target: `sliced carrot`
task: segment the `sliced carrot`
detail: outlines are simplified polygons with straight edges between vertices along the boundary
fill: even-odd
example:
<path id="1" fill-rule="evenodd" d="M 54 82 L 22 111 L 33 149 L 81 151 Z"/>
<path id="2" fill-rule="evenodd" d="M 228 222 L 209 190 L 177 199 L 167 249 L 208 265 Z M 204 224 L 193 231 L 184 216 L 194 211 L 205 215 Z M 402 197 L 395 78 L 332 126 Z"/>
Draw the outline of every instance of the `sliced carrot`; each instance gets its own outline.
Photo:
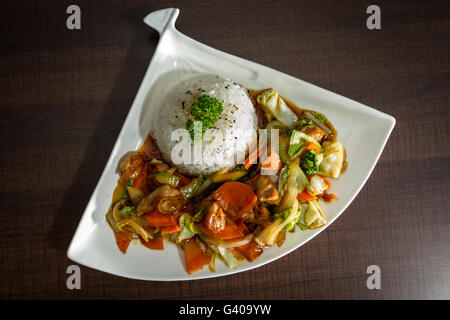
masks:
<path id="1" fill-rule="evenodd" d="M 247 157 L 244 162 L 244 166 L 247 171 L 249 167 L 250 168 L 251 165 L 256 163 L 257 157 L 255 157 L 256 149 L 258 141 L 257 139 L 256 139 L 249 148 Z"/>
<path id="2" fill-rule="evenodd" d="M 266 143 L 262 143 L 257 146 L 258 141 L 256 140 L 251 146 L 249 149 L 249 153 L 247 157 L 244 162 L 244 166 L 247 171 L 252 165 L 257 163 L 258 156 L 259 158 L 266 147 Z"/>
<path id="3" fill-rule="evenodd" d="M 213 238 L 226 240 L 227 239 L 231 239 L 240 237 L 244 236 L 244 232 L 241 230 L 239 228 L 233 221 L 228 218 L 226 220 L 225 227 L 223 230 L 216 233 L 211 232 L 204 224 L 205 223 L 200 223 L 196 225 L 197 228 L 207 236 Z"/>
<path id="4" fill-rule="evenodd" d="M 166 227 L 170 226 L 177 225 L 177 219 L 173 215 L 167 214 L 163 214 L 158 211 L 154 211 L 154 212 L 147 214 L 145 217 L 149 225 L 155 227 Z"/>
<path id="5" fill-rule="evenodd" d="M 257 259 L 263 252 L 263 248 L 260 246 L 254 241 L 251 242 L 247 244 L 236 248 L 238 251 L 242 253 L 249 262 L 251 262 Z"/>
<path id="6" fill-rule="evenodd" d="M 172 225 L 174 226 L 161 227 L 161 235 L 174 233 L 180 231 L 180 229 L 179 225 Z"/>
<path id="7" fill-rule="evenodd" d="M 245 219 L 241 218 L 240 218 L 234 222 L 236 223 L 236 224 L 239 229 L 245 234 L 251 233 L 250 232 L 247 226 L 244 222 Z"/>
<path id="8" fill-rule="evenodd" d="M 245 213 L 251 210 L 251 209 L 255 204 L 257 200 L 256 196 L 250 187 L 246 184 L 241 182 L 234 181 L 232 182 L 226 182 L 218 189 L 211 196 L 218 202 L 225 212 L 233 221 L 241 217 Z"/>
<path id="9" fill-rule="evenodd" d="M 211 256 L 204 253 L 201 248 L 199 243 L 194 239 L 188 239 L 185 244 L 184 247 L 186 263 L 186 266 L 188 274 L 191 274 L 201 269 L 210 262 Z"/>
<path id="10" fill-rule="evenodd" d="M 298 194 L 297 199 L 304 201 L 311 201 L 316 199 L 316 196 L 309 194 L 305 188 L 301 193 Z"/>
<path id="11" fill-rule="evenodd" d="M 121 252 L 122 252 L 125 254 L 129 245 L 131 241 L 132 236 L 130 233 L 124 232 L 113 232 L 115 233 L 116 241 L 117 244 Z"/>
<path id="12" fill-rule="evenodd" d="M 305 151 L 307 150 L 311 150 L 315 152 L 315 153 L 319 153 L 319 149 L 317 145 L 311 142 L 312 143 L 309 143 L 307 147 L 306 146 Z"/>
<path id="13" fill-rule="evenodd" d="M 153 238 L 149 238 L 147 242 L 145 241 L 141 238 L 141 243 L 145 246 L 150 249 L 157 250 L 163 250 L 164 248 L 164 243 L 162 237 L 158 234 L 152 239 Z"/>
<path id="14" fill-rule="evenodd" d="M 282 168 L 283 166 L 283 164 L 279 155 L 276 151 L 272 151 L 270 155 L 266 158 L 264 162 L 261 163 L 261 168 L 267 170 L 278 170 Z"/>

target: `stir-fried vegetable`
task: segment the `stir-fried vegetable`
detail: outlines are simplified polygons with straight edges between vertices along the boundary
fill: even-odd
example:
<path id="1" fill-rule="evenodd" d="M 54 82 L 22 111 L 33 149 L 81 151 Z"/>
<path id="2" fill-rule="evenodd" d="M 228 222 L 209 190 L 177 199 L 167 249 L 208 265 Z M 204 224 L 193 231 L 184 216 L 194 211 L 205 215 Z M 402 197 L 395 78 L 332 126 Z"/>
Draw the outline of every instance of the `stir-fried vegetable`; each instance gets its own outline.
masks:
<path id="1" fill-rule="evenodd" d="M 215 175 L 212 179 L 212 182 L 217 183 L 219 183 L 227 181 L 233 181 L 237 180 L 241 178 L 247 174 L 247 170 L 240 170 L 232 172 L 227 173 L 229 172 L 216 176 Z"/>
<path id="2" fill-rule="evenodd" d="M 299 169 L 296 169 L 296 175 L 297 191 L 300 193 L 308 186 L 310 182 L 309 181 L 305 174 L 300 167 Z"/>
<path id="3" fill-rule="evenodd" d="M 306 150 L 306 151 L 302 157 L 300 163 L 301 163 L 301 167 L 304 171 L 306 175 L 316 174 L 319 170 L 320 160 L 321 158 L 318 153 L 315 152 L 311 150 Z"/>
<path id="4" fill-rule="evenodd" d="M 310 120 L 317 126 L 323 130 L 324 130 L 326 134 L 332 134 L 332 131 L 328 128 L 326 124 L 330 123 L 329 122 L 327 118 L 322 114 L 318 112 L 306 111 L 304 113 L 305 118 L 309 119 Z"/>
<path id="5" fill-rule="evenodd" d="M 260 93 L 257 98 L 257 101 L 261 107 L 264 112 L 267 119 L 270 120 L 274 117 L 288 127 L 292 127 L 292 126 L 298 119 L 297 115 L 292 111 L 286 103 L 281 97 L 278 92 L 273 89 L 267 89 Z"/>
<path id="6" fill-rule="evenodd" d="M 145 193 L 139 189 L 132 186 L 127 186 L 127 190 L 130 198 L 132 202 L 135 206 L 138 206 L 139 204 L 145 196 Z"/>
<path id="7" fill-rule="evenodd" d="M 247 212 L 255 205 L 257 198 L 254 193 L 248 185 L 240 182 L 226 182 L 215 191 L 212 196 L 215 200 L 219 202 L 220 206 L 224 209 L 225 213 L 233 220 L 237 219 Z"/>
<path id="8" fill-rule="evenodd" d="M 253 234 L 248 234 L 248 235 L 236 238 L 222 240 L 224 239 L 219 239 L 209 238 L 208 244 L 209 243 L 216 246 L 216 247 L 233 248 L 243 246 L 249 243 L 253 240 Z"/>
<path id="9" fill-rule="evenodd" d="M 273 120 L 268 123 L 265 128 L 267 131 L 267 140 L 270 141 L 272 130 L 278 130 L 280 134 L 281 133 L 287 133 L 289 129 L 289 128 L 280 121 L 276 120 Z"/>
<path id="10" fill-rule="evenodd" d="M 237 259 L 234 253 L 233 252 L 234 248 L 231 248 L 217 247 L 218 253 L 219 251 L 220 256 L 226 264 L 230 269 L 234 269 L 240 265 L 245 261 L 245 259 L 243 260 Z"/>
<path id="11" fill-rule="evenodd" d="M 224 228 L 220 231 L 217 232 L 213 232 L 206 227 L 204 223 L 200 223 L 196 224 L 196 228 L 205 235 L 210 238 L 220 239 L 224 239 L 223 240 L 236 238 L 244 236 L 244 234 L 238 227 L 231 219 L 227 218 L 225 224 Z"/>
<path id="12" fill-rule="evenodd" d="M 325 181 L 325 179 L 318 175 L 312 175 L 310 179 L 310 183 L 307 188 L 309 193 L 313 195 L 318 195 L 323 193 L 329 188 L 329 184 Z"/>
<path id="13" fill-rule="evenodd" d="M 263 252 L 263 248 L 256 242 L 254 241 L 249 242 L 249 243 L 239 247 L 237 247 L 237 250 L 241 252 L 249 262 L 251 262 L 257 259 Z"/>
<path id="14" fill-rule="evenodd" d="M 306 119 L 302 119 L 298 121 L 293 125 L 293 126 L 295 130 L 300 130 L 304 127 L 310 125 L 314 125 L 314 122 L 312 120 Z"/>
<path id="15" fill-rule="evenodd" d="M 173 226 L 162 227 L 161 230 L 161 235 L 176 233 L 176 232 L 180 231 L 180 227 L 177 225 L 171 225 Z"/>
<path id="16" fill-rule="evenodd" d="M 294 216 L 290 218 L 290 222 L 285 225 L 284 229 L 287 231 L 293 230 L 292 229 L 296 226 L 294 225 L 298 222 L 301 211 L 299 210 L 298 209 Z M 284 220 L 283 221 L 289 218 L 289 216 L 291 213 L 291 211 L 289 209 L 277 214 L 274 214 L 272 217 L 274 220 L 278 218 L 282 218 Z"/>
<path id="17" fill-rule="evenodd" d="M 285 165 L 290 163 L 292 161 L 289 155 L 290 138 L 288 135 L 282 134 L 279 137 L 279 154 L 282 161 Z"/>
<path id="18" fill-rule="evenodd" d="M 194 239 L 187 239 L 184 248 L 186 263 L 187 273 L 191 274 L 201 269 L 210 262 L 211 256 L 204 253 L 199 243 Z"/>
<path id="19" fill-rule="evenodd" d="M 195 236 L 195 234 L 200 233 L 202 233 L 196 229 L 193 223 L 194 220 L 192 216 L 186 213 L 182 215 L 181 215 L 179 219 L 179 224 L 180 230 L 179 234 L 177 238 L 177 243 L 180 243 L 182 240 L 189 239 Z"/>
<path id="20" fill-rule="evenodd" d="M 197 177 L 193 179 L 192 179 L 190 183 L 184 186 L 180 189 L 181 193 L 187 198 L 191 198 L 196 195 L 197 192 L 200 187 L 205 180 L 205 177 L 201 175 Z"/>
<path id="21" fill-rule="evenodd" d="M 127 232 L 114 232 L 116 240 L 116 242 L 121 252 L 125 254 L 130 243 L 131 242 L 132 234 Z"/>
<path id="22" fill-rule="evenodd" d="M 203 235 L 200 235 L 200 237 L 209 247 L 212 251 L 216 253 L 219 258 L 224 261 L 229 268 L 232 269 L 236 268 L 244 262 L 243 260 L 238 260 L 235 255 L 234 255 L 232 250 L 236 250 L 233 248 L 228 248 L 216 246 L 214 242 L 209 238 Z"/>
<path id="23" fill-rule="evenodd" d="M 121 209 L 120 208 L 119 213 L 118 211 L 120 217 L 123 218 L 127 217 L 127 216 L 132 214 L 136 214 L 136 210 L 134 206 L 126 206 Z"/>
<path id="24" fill-rule="evenodd" d="M 342 171 L 345 159 L 345 151 L 344 147 L 342 143 L 338 141 L 332 142 L 324 142 L 323 145 L 324 152 L 323 161 L 320 163 L 319 174 L 327 177 L 338 178 Z"/>
<path id="25" fill-rule="evenodd" d="M 152 237 L 154 238 L 149 238 L 148 241 L 143 241 L 141 238 L 141 243 L 146 247 L 153 250 L 162 250 L 164 249 L 164 245 L 163 238 L 158 234 L 156 234 Z"/>
<path id="26" fill-rule="evenodd" d="M 304 188 L 303 181 L 301 174 L 302 174 L 298 163 L 298 157 L 289 165 L 289 173 L 285 184 L 285 188 L 282 199 L 279 205 L 275 209 L 276 212 L 280 212 L 292 207 L 294 203 L 297 199 L 298 191 L 299 193 L 299 188 Z M 299 184 L 296 182 L 299 181 Z"/>
<path id="27" fill-rule="evenodd" d="M 161 172 L 153 175 L 153 176 L 159 183 L 164 184 L 170 185 L 172 187 L 176 188 L 178 185 L 180 181 L 180 178 L 168 172 Z"/>
<path id="28" fill-rule="evenodd" d="M 158 211 L 155 211 L 151 213 L 146 215 L 145 218 L 147 222 L 150 226 L 157 227 L 163 227 L 172 226 L 177 224 L 177 220 L 174 215 L 168 214 L 163 214 Z"/>
<path id="29" fill-rule="evenodd" d="M 297 199 L 301 200 L 302 201 L 311 201 L 316 199 L 316 196 L 311 194 L 305 189 L 300 193 L 298 194 Z"/>
<path id="30" fill-rule="evenodd" d="M 119 181 L 118 185 L 115 187 L 112 198 L 112 204 L 113 206 L 117 204 L 120 201 L 124 199 L 127 195 L 127 186 L 124 179 L 120 178 Z"/>
<path id="31" fill-rule="evenodd" d="M 289 157 L 292 159 L 302 154 L 306 148 L 310 144 L 311 144 L 315 145 L 317 150 L 320 150 L 321 148 L 320 144 L 312 138 L 303 132 L 295 130 L 293 130 L 291 135 L 288 153 Z"/>
<path id="32" fill-rule="evenodd" d="M 281 170 L 279 174 L 278 187 L 278 193 L 282 196 L 283 196 L 286 188 L 286 182 L 289 176 L 290 168 L 290 167 L 287 163 Z"/>
<path id="33" fill-rule="evenodd" d="M 301 214 L 299 220 L 300 223 L 310 229 L 315 229 L 324 226 L 327 222 L 325 216 L 322 211 L 320 207 L 318 202 L 315 200 L 311 201 L 308 201 L 308 206 L 304 214 Z"/>
<path id="34" fill-rule="evenodd" d="M 147 232 L 140 224 L 135 221 L 131 219 L 123 219 L 117 223 L 117 227 L 120 231 L 124 226 L 128 226 L 134 229 L 137 234 L 145 241 L 148 241 L 148 238 L 149 236 Z"/>
<path id="35" fill-rule="evenodd" d="M 280 231 L 296 219 L 298 219 L 298 210 L 299 204 L 297 200 L 295 200 L 291 208 L 286 209 L 286 212 L 281 212 L 279 217 L 276 218 L 271 224 L 264 228 L 258 236 L 256 236 L 255 240 L 259 245 L 264 246 L 271 246 L 275 241 Z"/>
<path id="36" fill-rule="evenodd" d="M 252 165 L 257 163 L 257 160 L 261 155 L 264 151 L 267 145 L 266 143 L 262 143 L 258 144 L 258 140 L 255 140 L 253 144 L 250 146 L 248 155 L 244 162 L 244 166 L 245 170 L 248 170 Z"/>

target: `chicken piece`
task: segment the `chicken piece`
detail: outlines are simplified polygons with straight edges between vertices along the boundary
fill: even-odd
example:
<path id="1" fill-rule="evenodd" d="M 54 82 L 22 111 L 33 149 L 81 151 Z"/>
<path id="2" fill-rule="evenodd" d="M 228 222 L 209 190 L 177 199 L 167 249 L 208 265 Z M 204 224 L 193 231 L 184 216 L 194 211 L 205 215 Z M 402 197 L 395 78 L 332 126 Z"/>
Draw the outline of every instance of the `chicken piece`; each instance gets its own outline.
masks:
<path id="1" fill-rule="evenodd" d="M 256 190 L 257 197 L 260 202 L 265 202 L 269 204 L 275 205 L 279 204 L 281 200 L 281 196 L 280 196 L 274 183 L 266 176 L 262 176 L 258 179 L 257 183 Z"/>
<path id="2" fill-rule="evenodd" d="M 320 128 L 316 126 L 310 125 L 306 125 L 308 126 L 304 126 L 300 131 L 306 134 L 316 141 L 320 143 L 326 133 Z"/>
<path id="3" fill-rule="evenodd" d="M 271 223 L 271 214 L 268 208 L 262 204 L 260 204 L 255 207 L 253 211 L 253 215 L 252 219 L 248 220 L 250 221 L 248 222 L 255 223 L 263 228 Z"/>
<path id="4" fill-rule="evenodd" d="M 260 221 L 270 221 L 271 219 L 271 214 L 269 210 L 264 205 L 260 205 L 256 207 L 254 211 L 254 217 Z"/>
<path id="5" fill-rule="evenodd" d="M 145 162 L 145 158 L 144 155 L 138 152 L 129 152 L 123 159 L 119 164 L 119 169 L 123 178 L 130 180 L 131 179 L 136 179 L 141 173 L 141 171 L 144 167 Z"/>
<path id="6" fill-rule="evenodd" d="M 167 185 L 165 185 L 158 188 L 141 200 L 137 208 L 137 215 L 139 216 L 145 213 L 153 211 L 157 208 L 160 201 L 164 198 L 174 197 L 181 196 L 181 192 L 179 190 L 172 188 Z"/>
<path id="7" fill-rule="evenodd" d="M 214 233 L 217 233 L 223 230 L 224 230 L 226 222 L 226 216 L 219 204 L 219 203 L 215 201 L 212 204 L 208 209 L 205 219 L 205 225 L 207 229 Z"/>
<path id="8" fill-rule="evenodd" d="M 174 214 L 181 211 L 185 209 L 188 204 L 189 200 L 183 196 L 181 195 L 182 196 L 163 197 L 159 202 L 157 208 L 160 213 L 167 214 Z"/>

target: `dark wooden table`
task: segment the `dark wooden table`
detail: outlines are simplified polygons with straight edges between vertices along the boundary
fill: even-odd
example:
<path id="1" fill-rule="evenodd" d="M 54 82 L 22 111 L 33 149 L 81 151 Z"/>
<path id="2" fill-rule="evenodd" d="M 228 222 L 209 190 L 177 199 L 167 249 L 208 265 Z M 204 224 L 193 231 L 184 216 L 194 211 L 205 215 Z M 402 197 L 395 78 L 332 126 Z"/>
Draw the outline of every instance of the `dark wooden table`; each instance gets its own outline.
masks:
<path id="1" fill-rule="evenodd" d="M 3 1 L 0 10 L 0 147 L 0 253 L 0 295 L 2 299 L 33 298 L 221 299 L 417 299 L 450 298 L 449 220 L 450 162 L 449 130 L 450 36 L 450 10 L 448 1 L 376 1 L 381 9 L 381 30 L 367 30 L 366 25 L 366 9 L 373 1 L 218 1 L 213 5 L 208 1 L 96 1 Z M 78 222 L 104 167 L 157 44 L 158 34 L 143 24 L 142 19 L 147 13 L 166 7 L 179 7 L 181 11 L 177 26 L 182 32 L 213 47 L 269 66 L 378 109 L 395 116 L 397 124 L 372 175 L 356 199 L 336 222 L 312 241 L 285 257 L 258 269 L 226 277 L 200 281 L 163 283 L 129 280 L 82 267 L 82 290 L 66 289 L 66 268 L 73 263 L 66 257 L 66 251 Z M 66 8 L 74 2 L 82 11 L 81 30 L 71 31 L 66 28 Z M 373 263 L 381 268 L 381 290 L 368 290 L 366 268 Z"/>

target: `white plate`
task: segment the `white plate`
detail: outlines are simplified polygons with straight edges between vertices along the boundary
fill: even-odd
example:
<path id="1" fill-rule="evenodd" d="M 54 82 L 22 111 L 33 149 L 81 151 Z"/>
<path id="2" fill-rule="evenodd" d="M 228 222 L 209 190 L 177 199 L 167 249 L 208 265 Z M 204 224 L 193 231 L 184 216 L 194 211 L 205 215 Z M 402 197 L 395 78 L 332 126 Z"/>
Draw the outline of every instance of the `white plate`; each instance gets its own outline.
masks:
<path id="1" fill-rule="evenodd" d="M 170 8 L 151 13 L 144 19 L 145 23 L 154 28 L 160 33 L 160 40 L 130 111 L 99 181 L 85 210 L 67 253 L 68 257 L 75 262 L 102 271 L 129 278 L 166 281 L 175 280 L 188 280 L 223 276 L 259 267 L 283 256 L 298 248 L 325 229 L 302 231 L 298 228 L 295 233 L 288 233 L 286 241 L 281 248 L 275 246 L 265 250 L 264 254 L 253 263 L 245 263 L 232 271 L 219 261 L 216 266 L 216 272 L 212 274 L 207 267 L 191 276 L 186 273 L 183 252 L 173 244 L 165 243 L 166 248 L 162 251 L 150 250 L 138 243 L 129 247 L 125 255 L 121 253 L 117 247 L 114 235 L 105 218 L 118 177 L 115 171 L 118 162 L 123 154 L 140 146 L 151 128 L 152 115 L 167 87 L 181 77 L 188 74 L 203 73 L 212 73 L 235 80 L 248 88 L 263 88 L 272 87 L 278 89 L 281 94 L 299 106 L 319 111 L 327 116 L 337 129 L 339 138 L 347 149 L 348 169 L 338 180 L 333 181 L 333 191 L 338 195 L 339 200 L 322 206 L 328 220 L 328 226 L 343 212 L 359 192 L 371 173 L 395 124 L 395 119 L 391 116 L 283 73 L 244 59 L 213 49 L 186 36 L 175 29 L 175 22 L 179 13 L 178 9 Z"/>

